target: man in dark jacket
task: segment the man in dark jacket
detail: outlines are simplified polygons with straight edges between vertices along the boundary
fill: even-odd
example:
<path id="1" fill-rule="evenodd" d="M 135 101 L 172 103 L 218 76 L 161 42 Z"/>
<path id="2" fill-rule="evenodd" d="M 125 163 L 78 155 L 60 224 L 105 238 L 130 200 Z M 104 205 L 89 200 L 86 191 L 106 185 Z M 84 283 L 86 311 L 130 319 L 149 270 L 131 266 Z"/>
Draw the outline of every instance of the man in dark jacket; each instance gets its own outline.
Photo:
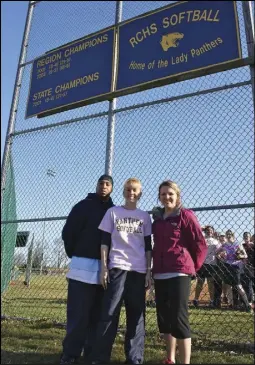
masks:
<path id="1" fill-rule="evenodd" d="M 75 205 L 72 209 L 68 217 L 62 232 L 62 236 L 64 243 L 67 256 L 71 258 L 70 269 L 67 274 L 68 282 L 67 315 L 67 327 L 66 336 L 63 342 L 63 355 L 62 353 L 60 364 L 72 364 L 77 363 L 83 349 L 85 358 L 88 354 L 93 343 L 98 319 L 100 313 L 101 301 L 103 294 L 103 289 L 100 283 L 100 260 L 101 232 L 98 227 L 106 212 L 113 204 L 112 199 L 110 197 L 113 187 L 113 181 L 111 176 L 107 175 L 102 175 L 99 179 L 97 184 L 96 193 L 89 193 L 86 198 Z"/>

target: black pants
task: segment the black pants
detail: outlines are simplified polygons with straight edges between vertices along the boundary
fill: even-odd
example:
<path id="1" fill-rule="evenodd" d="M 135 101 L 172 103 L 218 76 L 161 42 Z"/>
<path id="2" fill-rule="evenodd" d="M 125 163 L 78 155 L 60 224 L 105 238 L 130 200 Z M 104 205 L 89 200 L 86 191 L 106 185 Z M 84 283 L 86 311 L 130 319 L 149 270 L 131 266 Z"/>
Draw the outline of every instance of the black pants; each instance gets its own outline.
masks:
<path id="1" fill-rule="evenodd" d="M 126 311 L 126 319 L 125 352 L 127 362 L 133 364 L 139 364 L 143 363 L 145 331 L 145 274 L 130 271 L 130 272 L 119 269 L 113 269 L 109 271 L 110 281 L 104 295 L 100 322 L 98 326 L 96 342 L 92 352 L 91 359 L 106 363 L 110 361 L 112 347 L 116 336 L 121 308 L 124 299 Z"/>
<path id="2" fill-rule="evenodd" d="M 220 307 L 221 303 L 222 285 L 222 281 L 219 275 L 219 270 L 218 265 L 204 264 L 201 268 L 197 273 L 197 276 L 205 282 L 205 278 L 211 278 L 213 279 L 214 291 L 213 303 L 215 307 Z"/>
<path id="3" fill-rule="evenodd" d="M 191 278 L 188 276 L 180 276 L 169 279 L 155 280 L 155 291 L 156 305 L 158 325 L 160 333 L 165 333 L 170 334 L 174 337 L 178 339 L 185 339 L 191 337 L 189 322 L 188 317 L 188 303 L 190 292 Z"/>
<path id="4" fill-rule="evenodd" d="M 247 295 L 249 303 L 253 301 L 254 292 L 255 290 L 254 286 L 255 282 L 254 277 L 254 266 L 253 266 L 249 264 L 245 264 L 244 267 L 243 273 L 241 275 L 241 283 Z"/>
<path id="5" fill-rule="evenodd" d="M 221 280 L 217 281 L 219 282 L 215 281 L 214 288 L 215 292 L 214 297 L 214 304 L 216 307 L 220 307 L 222 291 L 223 287 L 223 284 Z M 237 306 L 239 302 L 239 296 L 237 286 L 232 286 L 233 306 Z"/>
<path id="6" fill-rule="evenodd" d="M 232 265 L 219 261 L 218 264 L 218 276 L 220 281 L 220 278 L 222 282 L 228 285 L 232 286 L 233 301 L 233 305 L 236 306 L 239 304 L 239 300 L 238 287 L 241 283 L 241 276 L 242 270 L 236 265 Z M 243 302 L 246 307 L 250 306 L 246 297 L 240 297 L 241 301 Z M 219 285 L 219 289 L 217 292 L 217 296 L 218 296 L 217 300 L 220 300 L 220 296 L 222 292 L 222 283 L 220 289 L 220 283 Z"/>
<path id="7" fill-rule="evenodd" d="M 241 283 L 246 294 L 249 302 L 252 302 L 253 298 L 253 283 L 252 279 L 245 274 L 241 274 Z"/>
<path id="8" fill-rule="evenodd" d="M 101 285 L 89 284 L 70 279 L 69 278 L 67 305 L 67 327 L 66 336 L 63 342 L 63 351 L 66 355 L 79 358 L 83 349 L 84 349 L 84 356 L 88 355 L 95 340 L 97 326 L 100 314 L 103 294 L 103 289 Z"/>
<path id="9" fill-rule="evenodd" d="M 220 307 L 221 305 L 221 298 L 223 287 L 223 285 L 222 280 L 220 276 L 216 275 L 214 278 L 213 285 L 214 283 L 214 296 L 213 303 L 215 307 Z"/>
<path id="10" fill-rule="evenodd" d="M 219 276 L 225 284 L 227 284 L 231 286 L 235 286 L 240 285 L 241 281 L 241 270 L 238 265 L 233 265 L 223 262 L 219 260 L 218 263 L 218 274 Z"/>

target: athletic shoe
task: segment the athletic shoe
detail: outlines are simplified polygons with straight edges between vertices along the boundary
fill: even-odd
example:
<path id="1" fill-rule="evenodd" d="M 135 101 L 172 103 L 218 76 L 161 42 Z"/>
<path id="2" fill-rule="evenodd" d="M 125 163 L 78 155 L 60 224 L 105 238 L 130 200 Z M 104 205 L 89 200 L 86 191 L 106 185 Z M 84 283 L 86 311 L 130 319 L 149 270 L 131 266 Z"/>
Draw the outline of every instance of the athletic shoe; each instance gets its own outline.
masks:
<path id="1" fill-rule="evenodd" d="M 229 309 L 236 310 L 236 311 L 240 309 L 239 305 L 235 305 L 231 304 L 229 305 Z"/>
<path id="2" fill-rule="evenodd" d="M 67 364 L 65 365 L 72 364 L 78 364 L 78 359 L 74 357 L 69 356 L 64 354 L 62 354 L 60 361 L 60 365 L 62 365 Z"/>
<path id="3" fill-rule="evenodd" d="M 244 311 L 248 313 L 254 313 L 254 311 L 251 305 L 247 305 L 249 306 L 244 306 L 242 309 L 242 311 Z"/>
<path id="4" fill-rule="evenodd" d="M 193 305 L 197 308 L 199 307 L 199 301 L 194 299 L 193 301 Z"/>
<path id="5" fill-rule="evenodd" d="M 219 309 L 221 308 L 221 302 L 217 301 L 219 300 L 214 300 L 213 303 L 214 308 Z"/>
<path id="6" fill-rule="evenodd" d="M 172 362 L 168 357 L 167 359 L 163 361 L 163 364 L 174 364 L 176 363 Z"/>
<path id="7" fill-rule="evenodd" d="M 214 308 L 214 303 L 212 299 L 209 303 L 209 308 Z"/>

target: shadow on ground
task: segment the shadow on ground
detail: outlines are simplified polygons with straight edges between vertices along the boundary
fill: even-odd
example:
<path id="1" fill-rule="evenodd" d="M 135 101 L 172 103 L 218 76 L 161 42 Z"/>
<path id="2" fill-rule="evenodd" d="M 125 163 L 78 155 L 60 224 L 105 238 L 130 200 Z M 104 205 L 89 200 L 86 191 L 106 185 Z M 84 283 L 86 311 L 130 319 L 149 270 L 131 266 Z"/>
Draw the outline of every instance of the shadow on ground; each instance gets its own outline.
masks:
<path id="1" fill-rule="evenodd" d="M 9 351 L 1 350 L 1 364 L 59 364 L 59 355 L 48 354 L 36 353 L 24 353 Z"/>

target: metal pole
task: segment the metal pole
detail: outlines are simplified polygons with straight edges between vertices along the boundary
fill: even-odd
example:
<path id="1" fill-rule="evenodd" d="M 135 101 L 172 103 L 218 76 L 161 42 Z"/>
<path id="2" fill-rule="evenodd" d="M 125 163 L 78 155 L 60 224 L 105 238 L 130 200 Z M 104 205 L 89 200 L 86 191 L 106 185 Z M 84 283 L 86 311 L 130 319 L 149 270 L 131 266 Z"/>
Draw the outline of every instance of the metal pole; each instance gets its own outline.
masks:
<path id="1" fill-rule="evenodd" d="M 33 261 L 34 245 L 34 234 L 33 232 L 31 243 L 29 248 L 28 249 L 28 253 L 26 269 L 26 273 L 25 280 L 24 284 L 29 287 L 30 287 L 31 274 L 32 270 Z"/>
<path id="2" fill-rule="evenodd" d="M 243 13 L 245 26 L 246 37 L 248 52 L 248 56 L 253 58 L 254 61 L 254 23 L 252 13 L 252 1 L 243 1 L 242 4 Z M 250 65 L 251 81 L 252 85 L 253 103 L 254 108 L 255 110 L 255 105 L 254 92 L 255 88 L 254 83 L 255 83 L 254 76 L 254 62 Z"/>
<path id="3" fill-rule="evenodd" d="M 47 169 L 47 173 L 46 171 L 47 177 L 47 183 L 46 194 L 45 207 L 44 214 L 44 218 L 46 218 L 47 212 L 48 202 L 50 183 L 50 179 L 51 177 L 55 177 L 55 171 L 52 169 Z M 42 246 L 42 257 L 40 265 L 40 274 L 42 274 L 44 259 L 44 252 L 45 234 L 45 230 L 46 220 L 44 220 L 43 223 L 43 229 Z"/>
<path id="4" fill-rule="evenodd" d="M 45 227 L 46 221 L 44 221 L 43 224 L 43 228 L 42 245 L 42 256 L 40 266 L 40 276 L 42 273 L 43 268 L 44 254 L 44 248 L 45 232 Z M 49 180 L 50 178 L 48 176 L 47 181 L 46 198 L 45 204 L 44 217 L 46 218 L 47 211 L 48 199 L 49 192 L 50 180 Z"/>
<path id="5" fill-rule="evenodd" d="M 14 128 L 16 117 L 17 111 L 22 78 L 24 70 L 24 67 L 19 66 L 25 62 L 26 58 L 28 42 L 29 35 L 31 27 L 34 7 L 31 3 L 29 3 L 25 25 L 18 64 L 17 69 L 14 89 L 11 106 L 8 124 L 5 142 L 2 164 L 1 169 L 1 209 L 2 211 L 4 193 L 8 168 L 10 159 L 11 151 L 11 147 L 13 138 L 11 134 L 14 132 Z"/>
<path id="6" fill-rule="evenodd" d="M 112 174 L 113 160 L 114 144 L 115 122 L 115 113 L 117 102 L 117 98 L 115 98 L 109 102 L 108 117 L 107 141 L 106 150 L 105 169 L 105 173 L 110 175 Z M 115 25 L 117 25 L 120 21 L 121 23 L 122 17 L 123 1 L 116 1 L 116 10 Z M 115 35 L 115 48 L 114 71 L 114 81 L 116 77 L 117 63 L 117 46 L 118 38 L 117 36 L 118 28 Z"/>

